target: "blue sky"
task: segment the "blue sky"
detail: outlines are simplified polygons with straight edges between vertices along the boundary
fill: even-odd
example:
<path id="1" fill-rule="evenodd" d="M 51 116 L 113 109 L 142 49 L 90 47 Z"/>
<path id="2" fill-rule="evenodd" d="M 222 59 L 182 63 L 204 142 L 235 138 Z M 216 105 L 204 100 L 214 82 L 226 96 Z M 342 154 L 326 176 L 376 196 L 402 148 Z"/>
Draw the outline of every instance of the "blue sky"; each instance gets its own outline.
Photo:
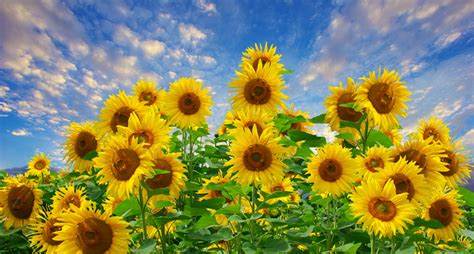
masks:
<path id="1" fill-rule="evenodd" d="M 212 88 L 215 106 L 209 122 L 211 126 L 218 126 L 229 106 L 228 82 L 234 77 L 234 70 L 238 67 L 242 51 L 256 43 L 268 42 L 276 45 L 286 67 L 295 73 L 286 76 L 287 93 L 298 108 L 316 115 L 323 112 L 323 100 L 329 93 L 327 87 L 346 80 L 347 76 L 357 78 L 380 66 L 397 69 L 413 94 L 409 107 L 409 116 L 401 121 L 407 132 L 415 130 L 418 119 L 435 114 L 448 123 L 454 137 L 462 139 L 467 148 L 474 150 L 474 116 L 473 91 L 474 69 L 474 2 L 467 0 L 437 1 L 290 1 L 216 1 L 206 0 L 184 1 L 143 1 L 139 4 L 129 1 L 104 1 L 6 0 L 0 2 L 0 124 L 0 168 L 26 165 L 31 156 L 37 151 L 47 152 L 60 166 L 64 127 L 72 122 L 94 119 L 107 97 L 121 89 L 128 91 L 138 79 L 147 78 L 166 88 L 170 82 L 182 76 L 194 76 Z M 322 126 L 317 130 L 320 135 L 332 135 L 328 129 Z"/>

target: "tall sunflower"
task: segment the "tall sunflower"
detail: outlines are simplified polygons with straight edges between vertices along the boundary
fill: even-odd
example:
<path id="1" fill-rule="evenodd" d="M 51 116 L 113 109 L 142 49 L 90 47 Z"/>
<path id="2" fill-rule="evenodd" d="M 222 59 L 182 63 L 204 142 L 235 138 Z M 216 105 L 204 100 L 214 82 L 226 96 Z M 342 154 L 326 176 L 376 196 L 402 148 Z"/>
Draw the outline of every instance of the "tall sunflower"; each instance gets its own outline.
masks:
<path id="1" fill-rule="evenodd" d="M 310 122 L 309 121 L 309 114 L 308 112 L 304 112 L 300 110 L 296 110 L 293 103 L 291 103 L 289 109 L 285 106 L 283 109 L 282 113 L 287 116 L 291 117 L 302 116 L 305 120 L 306 118 L 306 122 L 296 123 L 292 123 L 290 129 L 291 130 L 303 131 L 304 132 L 310 133 L 313 131 L 308 127 L 314 126 L 314 124 Z M 287 135 L 287 131 L 281 134 Z"/>
<path id="2" fill-rule="evenodd" d="M 163 101 L 166 95 L 165 91 L 161 89 L 157 89 L 155 83 L 145 80 L 140 80 L 134 85 L 132 94 L 134 94 L 137 99 L 141 102 L 145 103 L 145 106 L 152 108 L 156 112 L 160 111 L 163 105 Z"/>
<path id="3" fill-rule="evenodd" d="M 25 175 L 42 176 L 46 176 L 50 174 L 49 168 L 50 168 L 51 161 L 48 156 L 43 153 L 39 153 L 34 155 L 28 164 L 28 170 Z"/>
<path id="4" fill-rule="evenodd" d="M 427 234 L 431 237 L 438 241 L 443 240 L 447 242 L 455 239 L 455 233 L 464 225 L 461 221 L 463 218 L 462 211 L 460 208 L 460 201 L 458 201 L 460 197 L 456 190 L 450 190 L 446 188 L 446 189 L 442 191 L 438 191 L 430 194 L 430 198 L 427 206 L 422 215 L 423 219 L 429 220 L 433 219 L 437 220 L 443 224 L 443 227 L 438 229 L 427 229 Z"/>
<path id="5" fill-rule="evenodd" d="M 278 69 L 275 65 L 264 65 L 263 67 L 260 61 L 258 67 L 256 70 L 250 64 L 246 63 L 243 67 L 242 72 L 236 72 L 237 78 L 230 82 L 229 85 L 232 93 L 236 93 L 231 99 L 234 111 L 243 110 L 247 109 L 252 110 L 260 109 L 261 111 L 275 114 L 279 107 L 283 107 L 284 105 L 283 99 L 287 99 L 288 97 L 280 91 L 286 88 L 283 84 L 284 82 L 282 79 Z"/>
<path id="6" fill-rule="evenodd" d="M 53 239 L 61 229 L 61 227 L 56 225 L 58 221 L 58 214 L 54 214 L 50 212 L 41 211 L 40 215 L 38 217 L 36 222 L 31 226 L 32 234 L 29 238 L 32 247 L 38 252 L 49 254 L 53 254 L 58 253 L 57 249 L 61 243 L 61 241 L 57 241 Z"/>
<path id="7" fill-rule="evenodd" d="M 271 116 L 265 112 L 263 112 L 259 109 L 256 110 L 247 110 L 237 111 L 236 114 L 237 118 L 236 118 L 233 123 L 237 129 L 231 129 L 230 133 L 232 133 L 241 129 L 246 128 L 250 130 L 255 126 L 260 136 L 264 129 L 273 127 L 272 120 Z"/>
<path id="8" fill-rule="evenodd" d="M 103 104 L 106 105 L 102 108 L 101 113 L 98 118 L 102 121 L 97 124 L 98 129 L 101 134 L 109 133 L 113 133 L 117 132 L 117 126 L 128 126 L 128 120 L 132 112 L 134 112 L 141 118 L 145 113 L 148 109 L 145 107 L 143 102 L 141 103 L 136 97 L 128 96 L 122 91 L 115 95 L 110 96 L 108 100 Z"/>
<path id="9" fill-rule="evenodd" d="M 30 224 L 34 221 L 39 213 L 39 209 L 42 203 L 42 198 L 43 192 L 33 183 L 22 176 L 18 177 L 11 177 L 5 180 L 6 185 L 0 189 L 0 207 L 2 207 L 0 217 L 6 218 L 3 223 L 5 228 L 8 229 L 12 227 L 17 228 Z"/>
<path id="10" fill-rule="evenodd" d="M 100 184 L 108 184 L 107 188 L 107 192 L 112 195 L 120 198 L 127 199 L 132 192 L 139 186 L 140 178 L 144 175 L 149 175 L 153 166 L 152 157 L 146 148 L 144 148 L 145 143 L 138 144 L 137 139 L 132 139 L 131 143 L 126 137 L 115 135 L 109 138 L 107 146 L 103 150 L 98 153 L 98 157 L 94 158 L 94 162 L 97 167 L 101 169 L 98 174 L 99 176 L 103 176 L 99 181 Z"/>
<path id="11" fill-rule="evenodd" d="M 388 130 L 399 125 L 396 116 L 399 115 L 404 117 L 407 115 L 405 111 L 407 108 L 405 102 L 409 101 L 409 96 L 411 93 L 400 79 L 398 72 L 394 70 L 389 72 L 387 68 L 382 71 L 382 74 L 380 68 L 377 76 L 375 72 L 369 72 L 369 77 L 362 77 L 362 82 L 360 87 L 357 91 L 355 96 L 356 106 L 359 110 L 366 110 L 368 114 L 368 117 L 372 125 L 378 126 L 382 130 Z"/>
<path id="12" fill-rule="evenodd" d="M 367 181 L 363 181 L 361 186 L 357 187 L 350 197 L 352 201 L 351 210 L 354 216 L 358 218 L 357 224 L 362 224 L 363 229 L 380 237 L 392 237 L 398 233 L 403 234 L 407 228 L 407 224 L 413 224 L 413 220 L 417 215 L 416 210 L 414 205 L 408 201 L 407 197 L 408 193 L 396 194 L 396 188 L 392 180 L 388 180 L 387 183 L 382 186 L 373 179 Z"/>
<path id="13" fill-rule="evenodd" d="M 358 135 L 356 130 L 353 128 L 340 128 L 340 124 L 342 120 L 346 121 L 355 122 L 359 121 L 362 116 L 362 113 L 355 110 L 353 108 L 341 106 L 340 104 L 355 103 L 355 97 L 357 89 L 357 85 L 351 77 L 348 77 L 345 89 L 342 82 L 340 82 L 339 86 L 333 86 L 328 89 L 333 93 L 326 98 L 324 104 L 326 108 L 326 122 L 328 122 L 330 126 L 333 131 L 337 131 L 341 133 L 347 132 L 351 133 L 355 136 Z"/>
<path id="14" fill-rule="evenodd" d="M 58 189 L 52 199 L 53 200 L 52 209 L 52 213 L 57 214 L 64 211 L 70 211 L 70 206 L 75 206 L 80 208 L 83 207 L 87 207 L 91 204 L 89 200 L 86 199 L 85 190 L 83 187 L 77 187 L 71 184 L 65 186 Z"/>
<path id="15" fill-rule="evenodd" d="M 118 132 L 122 134 L 128 138 L 130 143 L 133 138 L 137 139 L 138 143 L 144 143 L 144 147 L 147 148 L 167 146 L 170 138 L 169 134 L 171 130 L 165 119 L 160 118 L 160 115 L 154 111 L 150 110 L 143 115 L 142 119 L 139 119 L 138 115 L 134 113 L 131 113 L 128 123 L 128 127 L 122 126 L 118 126 Z"/>
<path id="16" fill-rule="evenodd" d="M 259 183 L 268 184 L 278 181 L 284 176 L 284 163 L 280 160 L 283 152 L 283 147 L 278 143 L 280 139 L 274 136 L 271 129 L 266 129 L 259 135 L 256 127 L 253 127 L 252 132 L 248 129 L 242 129 L 234 134 L 235 140 L 231 143 L 229 155 L 233 157 L 225 164 L 232 167 L 229 170 L 230 173 L 237 172 L 236 177 L 238 182 L 242 184 L 261 184 Z"/>
<path id="17" fill-rule="evenodd" d="M 131 239 L 130 230 L 127 229 L 128 223 L 124 221 L 119 217 L 109 217 L 109 214 L 102 214 L 96 210 L 82 209 L 72 206 L 73 213 L 67 214 L 63 213 L 58 217 L 59 222 L 55 223 L 56 226 L 61 227 L 61 230 L 56 231 L 57 236 L 53 238 L 53 240 L 62 242 L 57 249 L 57 253 L 127 253 L 129 243 Z"/>
<path id="18" fill-rule="evenodd" d="M 446 124 L 442 120 L 438 118 L 433 116 L 426 120 L 424 119 L 420 120 L 419 122 L 417 135 L 419 139 L 425 140 L 432 136 L 432 141 L 439 143 L 443 145 L 449 145 L 450 136 L 449 135 L 450 131 Z"/>
<path id="19" fill-rule="evenodd" d="M 355 158 L 356 165 L 359 176 L 365 179 L 370 175 L 377 172 L 381 171 L 393 160 L 390 156 L 390 149 L 386 148 L 382 146 L 375 146 L 368 149 L 366 156 L 359 155 L 359 156 Z"/>
<path id="20" fill-rule="evenodd" d="M 445 145 L 443 153 L 446 156 L 441 158 L 441 161 L 447 164 L 446 166 L 449 170 L 441 173 L 444 177 L 446 181 L 448 186 L 452 188 L 457 188 L 458 184 L 464 184 L 470 176 L 471 171 L 467 161 L 468 156 L 462 146 L 460 141 L 452 141 Z"/>
<path id="21" fill-rule="evenodd" d="M 442 147 L 435 144 L 431 144 L 431 138 L 424 140 L 417 139 L 413 137 L 411 137 L 403 144 L 397 145 L 392 154 L 393 161 L 396 162 L 402 158 L 404 158 L 408 161 L 413 161 L 421 170 L 419 173 L 424 175 L 429 185 L 435 187 L 441 188 L 444 187 L 445 180 L 441 172 L 445 172 L 449 170 L 440 159 L 440 157 L 444 157 Z"/>
<path id="22" fill-rule="evenodd" d="M 318 154 L 313 156 L 308 164 L 307 169 L 309 176 L 308 181 L 313 183 L 313 191 L 322 195 L 330 195 L 339 196 L 344 193 L 350 191 L 352 183 L 355 182 L 356 176 L 356 170 L 354 160 L 352 159 L 350 150 L 342 147 L 338 144 L 328 144 L 319 150 L 318 149 Z"/>
<path id="23" fill-rule="evenodd" d="M 65 156 L 66 161 L 74 165 L 74 170 L 80 172 L 86 171 L 90 172 L 93 165 L 92 161 L 84 159 L 84 156 L 90 152 L 100 150 L 100 137 L 93 123 L 88 121 L 83 123 L 76 123 L 74 122 L 69 126 L 67 128 L 66 138 L 67 140 L 64 145 L 66 153 Z"/>
<path id="24" fill-rule="evenodd" d="M 210 90 L 207 88 L 202 89 L 202 83 L 195 79 L 191 78 L 180 78 L 178 81 L 171 83 L 169 91 L 164 101 L 164 109 L 169 118 L 169 122 L 181 128 L 186 128 L 205 123 L 206 117 L 211 115 L 210 108 L 212 104 L 211 97 L 209 96 Z"/>
<path id="25" fill-rule="evenodd" d="M 246 52 L 243 52 L 242 63 L 241 68 L 244 68 L 245 65 L 250 65 L 256 70 L 257 70 L 259 62 L 261 62 L 263 66 L 268 65 L 274 65 L 280 72 L 283 68 L 283 64 L 279 63 L 281 56 L 280 54 L 276 54 L 276 48 L 272 45 L 268 46 L 266 42 L 264 46 L 261 44 L 256 44 L 255 42 L 254 48 L 250 47 L 246 49 Z"/>

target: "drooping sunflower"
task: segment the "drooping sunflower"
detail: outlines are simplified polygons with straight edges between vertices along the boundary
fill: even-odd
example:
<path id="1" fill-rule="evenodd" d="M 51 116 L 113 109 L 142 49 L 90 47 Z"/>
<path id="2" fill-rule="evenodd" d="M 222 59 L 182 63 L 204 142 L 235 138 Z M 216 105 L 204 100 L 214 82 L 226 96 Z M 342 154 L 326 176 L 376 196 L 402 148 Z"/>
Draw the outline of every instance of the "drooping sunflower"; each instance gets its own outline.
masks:
<path id="1" fill-rule="evenodd" d="M 169 118 L 170 123 L 174 124 L 181 128 L 186 128 L 205 123 L 206 117 L 211 115 L 210 108 L 212 104 L 211 98 L 209 95 L 210 92 L 208 88 L 201 89 L 202 87 L 202 83 L 195 79 L 191 78 L 180 78 L 178 81 L 171 83 L 169 91 L 164 101 L 164 109 Z"/>
<path id="2" fill-rule="evenodd" d="M 278 143 L 280 139 L 274 135 L 271 129 L 266 129 L 259 135 L 256 126 L 251 131 L 246 128 L 239 131 L 234 134 L 235 140 L 231 143 L 229 155 L 233 158 L 225 163 L 231 167 L 228 172 L 232 173 L 237 172 L 236 177 L 238 182 L 242 184 L 269 184 L 280 180 L 284 175 L 284 163 L 280 160 L 283 152 L 283 147 Z"/>
<path id="3" fill-rule="evenodd" d="M 49 254 L 53 254 L 57 253 L 57 249 L 61 243 L 61 241 L 57 241 L 53 239 L 62 228 L 56 225 L 58 221 L 58 214 L 54 214 L 50 212 L 41 211 L 41 212 L 37 219 L 36 223 L 32 225 L 32 234 L 29 238 L 32 247 L 38 252 Z"/>
<path id="4" fill-rule="evenodd" d="M 391 141 L 393 145 L 397 145 L 401 143 L 402 142 L 402 138 L 400 132 L 398 128 L 393 128 L 389 130 L 382 130 L 381 132 L 385 134 Z"/>
<path id="5" fill-rule="evenodd" d="M 110 217 L 110 215 L 105 213 L 103 214 L 96 210 L 82 209 L 72 206 L 73 213 L 67 214 L 63 213 L 58 217 L 59 222 L 55 223 L 56 226 L 61 227 L 61 230 L 55 232 L 57 236 L 52 239 L 62 242 L 57 249 L 57 253 L 127 253 L 129 243 L 131 239 L 130 230 L 127 229 L 128 223 L 124 221 L 119 217 Z"/>
<path id="6" fill-rule="evenodd" d="M 407 141 L 403 144 L 397 145 L 392 154 L 393 161 L 397 162 L 400 158 L 404 158 L 408 161 L 413 161 L 422 170 L 418 173 L 424 175 L 429 185 L 435 187 L 441 188 L 444 187 L 445 180 L 441 172 L 445 172 L 449 170 L 439 158 L 446 156 L 442 154 L 443 150 L 441 146 L 436 144 L 431 144 L 431 138 L 424 140 L 417 139 L 413 137 L 409 137 Z"/>
<path id="7" fill-rule="evenodd" d="M 412 161 L 408 162 L 402 158 L 394 163 L 389 163 L 384 169 L 377 173 L 372 176 L 379 181 L 379 184 L 384 184 L 391 180 L 392 180 L 395 186 L 397 194 L 403 193 L 407 193 L 407 199 L 413 203 L 418 206 L 425 203 L 430 193 L 431 188 L 426 181 L 424 176 L 418 173 L 422 170 Z"/>
<path id="8" fill-rule="evenodd" d="M 35 221 L 36 217 L 39 213 L 39 209 L 42 203 L 42 198 L 43 192 L 35 186 L 36 185 L 21 175 L 20 177 L 10 177 L 4 182 L 8 184 L 0 189 L 0 207 L 2 207 L 0 217 L 6 218 L 3 223 L 5 228 L 8 229 L 13 227 L 18 228 L 31 223 Z"/>
<path id="9" fill-rule="evenodd" d="M 370 175 L 377 172 L 381 171 L 393 160 L 390 156 L 390 149 L 382 146 L 375 146 L 368 149 L 367 154 L 365 157 L 361 155 L 355 158 L 356 165 L 359 176 L 365 179 Z"/>
<path id="10" fill-rule="evenodd" d="M 138 143 L 144 143 L 144 147 L 147 148 L 167 146 L 170 138 L 169 134 L 171 130 L 165 119 L 160 118 L 160 115 L 154 111 L 150 110 L 151 111 L 146 112 L 140 120 L 136 113 L 131 113 L 128 123 L 128 127 L 122 126 L 118 126 L 118 132 L 128 138 L 130 143 L 132 139 L 137 139 Z"/>
<path id="11" fill-rule="evenodd" d="M 446 166 L 449 170 L 441 173 L 444 177 L 446 181 L 448 186 L 452 188 L 457 188 L 458 184 L 464 184 L 469 177 L 470 179 L 470 169 L 467 161 L 468 155 L 467 157 L 466 152 L 461 145 L 461 141 L 452 141 L 445 145 L 443 153 L 446 156 L 441 158 L 441 161 L 447 164 Z"/>
<path id="12" fill-rule="evenodd" d="M 253 48 L 251 47 L 247 48 L 245 53 L 244 51 L 243 53 L 241 69 L 246 65 L 251 65 L 256 71 L 260 61 L 264 67 L 267 63 L 275 66 L 280 72 L 283 68 L 283 64 L 279 63 L 281 56 L 280 54 L 276 54 L 276 48 L 271 44 L 269 48 L 267 43 L 266 42 L 264 46 L 261 44 L 256 44 Z"/>
<path id="13" fill-rule="evenodd" d="M 207 188 L 210 183 L 219 184 L 224 184 L 230 181 L 231 176 L 230 174 L 222 175 L 222 171 L 219 171 L 219 173 L 209 179 L 204 179 L 203 178 L 204 182 L 201 189 L 199 190 L 198 190 L 197 194 L 201 194 L 205 196 L 200 197 L 200 200 L 206 200 L 214 198 L 223 197 L 222 191 L 221 190 L 217 190 L 207 189 Z M 232 200 L 227 200 L 229 204 Z"/>
<path id="14" fill-rule="evenodd" d="M 105 103 L 98 118 L 102 121 L 97 124 L 98 130 L 102 135 L 106 133 L 114 133 L 118 131 L 116 126 L 127 126 L 129 118 L 132 112 L 134 112 L 139 116 L 140 120 L 147 110 L 148 111 L 143 102 L 139 102 L 137 98 L 132 96 L 128 96 L 123 90 L 116 95 L 112 95 Z"/>
<path id="15" fill-rule="evenodd" d="M 263 67 L 260 61 L 256 71 L 248 62 L 243 67 L 242 72 L 236 72 L 237 78 L 230 82 L 229 85 L 232 93 L 237 93 L 231 98 L 233 111 L 246 110 L 244 109 L 253 110 L 260 109 L 261 111 L 274 114 L 278 112 L 278 107 L 283 107 L 285 103 L 282 100 L 289 98 L 280 91 L 286 88 L 283 84 L 284 83 L 278 69 L 275 65 L 264 65 Z"/>
<path id="16" fill-rule="evenodd" d="M 70 206 L 75 206 L 80 208 L 83 207 L 87 207 L 91 204 L 89 200 L 86 199 L 85 190 L 83 187 L 77 187 L 72 184 L 59 188 L 56 192 L 52 199 L 53 200 L 52 209 L 52 213 L 57 214 L 64 211 L 66 212 L 70 211 Z"/>
<path id="17" fill-rule="evenodd" d="M 353 128 L 340 128 L 340 124 L 342 120 L 346 121 L 355 122 L 359 121 L 362 116 L 362 113 L 357 111 L 352 108 L 344 106 L 340 104 L 355 103 L 355 97 L 357 89 L 357 85 L 351 77 L 348 77 L 345 89 L 342 82 L 337 86 L 328 87 L 332 94 L 326 98 L 324 104 L 326 108 L 326 122 L 328 122 L 332 130 L 342 133 L 348 132 L 353 134 L 354 136 L 358 135 L 356 130 Z"/>
<path id="18" fill-rule="evenodd" d="M 427 206 L 422 215 L 423 219 L 428 220 L 434 219 L 439 221 L 444 227 L 437 229 L 427 229 L 427 235 L 438 241 L 443 240 L 447 242 L 455 239 L 455 233 L 464 225 L 461 221 L 463 217 L 459 199 L 460 198 L 456 190 L 450 190 L 448 188 L 430 194 L 430 198 Z"/>
<path id="19" fill-rule="evenodd" d="M 262 191 L 270 194 L 279 191 L 289 192 L 293 192 L 294 190 L 290 178 L 283 178 L 283 179 L 277 182 L 275 182 L 271 184 L 264 184 L 261 189 Z M 286 203 L 292 201 L 291 199 L 297 197 L 295 196 L 287 196 L 285 197 L 275 198 L 268 201 L 268 203 L 272 204 L 278 201 L 281 201 Z M 259 199 L 262 201 L 264 200 L 264 197 L 261 195 Z"/>
<path id="20" fill-rule="evenodd" d="M 302 116 L 306 121 L 307 122 L 293 123 L 291 125 L 290 130 L 295 130 L 310 133 L 313 131 L 308 127 L 314 126 L 314 124 L 308 121 L 310 117 L 308 112 L 304 112 L 300 110 L 296 110 L 293 103 L 291 103 L 289 109 L 285 106 L 283 109 L 282 113 L 287 116 L 292 117 Z M 287 135 L 287 131 L 284 132 L 283 135 Z"/>
<path id="21" fill-rule="evenodd" d="M 308 174 L 310 174 L 308 181 L 313 183 L 313 191 L 324 196 L 325 195 L 331 195 L 338 196 L 351 190 L 352 183 L 355 182 L 356 176 L 356 169 L 354 161 L 351 156 L 350 150 L 342 147 L 338 144 L 328 144 L 319 150 L 317 155 L 313 155 L 310 162 L 307 167 Z"/>
<path id="22" fill-rule="evenodd" d="M 369 73 L 369 77 L 361 77 L 362 82 L 355 94 L 356 108 L 359 110 L 366 110 L 369 120 L 372 124 L 372 126 L 377 126 L 382 130 L 388 130 L 399 125 L 396 116 L 399 115 L 403 117 L 407 115 L 405 111 L 407 107 L 405 103 L 410 100 L 408 96 L 412 93 L 406 87 L 402 85 L 406 82 L 401 82 L 399 75 L 395 70 L 390 71 L 384 68 L 383 73 L 379 68 L 378 75 L 376 75 L 375 71 Z"/>
<path id="23" fill-rule="evenodd" d="M 166 95 L 165 91 L 161 89 L 157 89 L 155 83 L 145 80 L 140 80 L 134 85 L 132 94 L 134 94 L 139 101 L 145 103 L 145 106 L 149 107 L 153 109 L 153 111 L 158 112 L 162 107 L 164 99 Z"/>
<path id="24" fill-rule="evenodd" d="M 178 158 L 180 155 L 180 153 L 163 153 L 160 147 L 150 150 L 151 155 L 153 164 L 152 169 L 156 169 L 165 170 L 170 173 L 156 175 L 145 180 L 145 182 L 149 188 L 154 189 L 165 188 L 169 188 L 169 192 L 170 196 L 174 198 L 178 198 L 181 191 L 184 189 L 186 177 L 184 174 L 187 170 L 186 170 L 184 165 Z"/>
<path id="25" fill-rule="evenodd" d="M 121 198 L 112 196 L 108 196 L 106 200 L 104 202 L 102 206 L 103 206 L 104 212 L 109 214 L 113 214 L 114 211 L 122 201 L 125 201 Z"/>
<path id="26" fill-rule="evenodd" d="M 418 215 L 414 205 L 408 201 L 407 197 L 408 193 L 396 194 L 396 188 L 392 180 L 387 181 L 383 186 L 373 179 L 367 181 L 363 181 L 361 185 L 357 187 L 350 197 L 352 201 L 351 210 L 354 216 L 358 218 L 357 224 L 362 224 L 363 229 L 380 237 L 392 237 L 398 233 L 403 234 L 407 228 L 407 224 L 413 224 L 413 219 Z"/>
<path id="27" fill-rule="evenodd" d="M 107 146 L 103 150 L 99 152 L 97 157 L 94 158 L 94 162 L 97 167 L 102 169 L 98 173 L 99 176 L 103 176 L 99 181 L 100 184 L 108 184 L 107 188 L 107 192 L 112 195 L 120 198 L 127 199 L 132 192 L 139 186 L 140 178 L 144 175 L 150 175 L 153 164 L 152 158 L 147 148 L 144 148 L 144 143 L 138 144 L 137 139 L 132 139 L 131 144 L 126 137 L 119 135 L 109 137 Z"/>
<path id="28" fill-rule="evenodd" d="M 236 128 L 230 130 L 230 134 L 241 129 L 246 128 L 250 130 L 255 126 L 260 136 L 264 129 L 273 127 L 272 120 L 271 116 L 265 112 L 263 112 L 259 109 L 253 111 L 247 110 L 237 111 L 236 114 L 237 118 L 233 122 Z"/>
<path id="29" fill-rule="evenodd" d="M 74 170 L 79 172 L 88 171 L 90 172 L 93 165 L 92 161 L 84 159 L 84 156 L 90 152 L 100 150 L 100 137 L 93 123 L 88 121 L 83 123 L 77 123 L 73 122 L 67 129 L 66 138 L 67 140 L 64 145 L 66 153 L 65 156 L 66 161 L 74 165 Z"/>
<path id="30" fill-rule="evenodd" d="M 449 135 L 450 131 L 446 124 L 442 120 L 438 118 L 433 116 L 428 119 L 427 120 L 423 119 L 419 121 L 418 130 L 417 134 L 419 138 L 425 140 L 432 136 L 432 141 L 439 143 L 443 145 L 449 145 L 450 136 Z"/>
<path id="31" fill-rule="evenodd" d="M 30 161 L 28 165 L 28 170 L 25 175 L 42 176 L 46 176 L 50 174 L 49 168 L 50 168 L 51 161 L 48 156 L 43 153 L 38 153 L 40 154 L 35 154 Z"/>

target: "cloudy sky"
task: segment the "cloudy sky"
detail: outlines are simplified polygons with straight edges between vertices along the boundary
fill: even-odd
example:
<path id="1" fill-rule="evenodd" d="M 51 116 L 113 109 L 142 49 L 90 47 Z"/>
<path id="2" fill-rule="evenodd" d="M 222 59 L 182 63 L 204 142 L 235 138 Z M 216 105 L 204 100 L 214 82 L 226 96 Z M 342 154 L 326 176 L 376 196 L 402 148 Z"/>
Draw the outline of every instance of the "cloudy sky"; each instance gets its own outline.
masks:
<path id="1" fill-rule="evenodd" d="M 285 76 L 291 103 L 315 116 L 323 112 L 322 100 L 329 94 L 327 87 L 345 80 L 349 76 L 357 78 L 380 66 L 397 69 L 413 94 L 409 107 L 409 117 L 400 121 L 408 131 L 415 129 L 418 119 L 436 114 L 449 124 L 453 136 L 463 140 L 466 147 L 474 150 L 474 111 L 473 96 L 474 64 L 474 2 L 467 0 L 417 1 L 413 0 L 373 1 L 220 1 L 202 0 L 186 1 L 148 0 L 139 5 L 132 1 L 22 0 L 2 0 L 0 5 L 0 168 L 26 165 L 30 157 L 37 151 L 47 152 L 60 165 L 63 128 L 73 122 L 95 119 L 105 99 L 120 89 L 130 91 L 133 84 L 141 78 L 151 79 L 166 89 L 170 82 L 182 76 L 191 76 L 201 79 L 205 85 L 212 88 L 215 107 L 209 122 L 214 126 L 219 124 L 229 106 L 228 82 L 233 78 L 243 50 L 255 43 L 269 42 L 276 45 L 286 67 L 295 73 Z"/>

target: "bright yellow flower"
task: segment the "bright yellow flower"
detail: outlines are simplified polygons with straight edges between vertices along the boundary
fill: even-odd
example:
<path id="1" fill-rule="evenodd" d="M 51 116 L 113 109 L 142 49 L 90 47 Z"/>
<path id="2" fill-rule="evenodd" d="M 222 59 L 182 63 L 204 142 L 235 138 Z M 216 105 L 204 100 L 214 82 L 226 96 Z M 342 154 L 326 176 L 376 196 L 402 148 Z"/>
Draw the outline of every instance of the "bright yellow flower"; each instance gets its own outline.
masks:
<path id="1" fill-rule="evenodd" d="M 141 119 L 134 113 L 131 114 L 128 123 L 128 127 L 122 126 L 118 126 L 118 132 L 128 138 L 130 143 L 133 138 L 137 139 L 138 143 L 144 143 L 144 148 L 150 148 L 166 146 L 168 145 L 170 139 L 169 134 L 171 130 L 165 119 L 160 119 L 160 115 L 154 111 L 150 110 L 151 111 L 146 112 Z"/>
<path id="2" fill-rule="evenodd" d="M 419 123 L 417 135 L 419 139 L 427 140 L 431 136 L 433 142 L 439 143 L 443 145 L 449 145 L 450 136 L 449 135 L 450 131 L 446 124 L 440 119 L 436 117 L 432 117 L 427 120 L 420 120 Z"/>
<path id="3" fill-rule="evenodd" d="M 244 110 L 236 112 L 236 118 L 233 123 L 237 128 L 229 130 L 231 134 L 240 129 L 246 128 L 250 130 L 255 126 L 260 136 L 263 130 L 268 128 L 272 128 L 273 125 L 272 120 L 272 116 L 264 112 L 259 109 L 256 110 Z"/>
<path id="4" fill-rule="evenodd" d="M 355 158 L 357 170 L 359 174 L 359 176 L 365 179 L 370 175 L 377 172 L 381 171 L 393 160 L 390 156 L 390 149 L 386 148 L 382 146 L 376 146 L 368 149 L 366 156 L 360 155 Z"/>
<path id="5" fill-rule="evenodd" d="M 57 241 L 53 239 L 57 235 L 57 231 L 61 230 L 61 227 L 55 225 L 58 221 L 58 214 L 52 214 L 51 212 L 47 212 L 41 211 L 40 215 L 37 218 L 36 223 L 32 225 L 32 235 L 29 237 L 31 245 L 37 252 L 43 252 L 47 254 L 57 254 L 57 249 L 61 243 L 61 241 Z"/>
<path id="6" fill-rule="evenodd" d="M 86 171 L 91 172 L 93 164 L 91 160 L 84 159 L 84 156 L 90 152 L 100 150 L 100 138 L 98 133 L 93 123 L 88 121 L 83 123 L 76 123 L 74 122 L 69 126 L 67 128 L 66 138 L 67 140 L 64 145 L 66 153 L 65 156 L 66 161 L 74 165 L 74 170 L 80 172 Z"/>
<path id="7" fill-rule="evenodd" d="M 163 101 L 166 95 L 165 91 L 161 89 L 157 89 L 155 83 L 145 80 L 139 80 L 133 87 L 133 93 L 139 101 L 145 103 L 145 106 L 152 108 L 154 112 L 159 112 L 163 105 Z"/>
<path id="8" fill-rule="evenodd" d="M 284 107 L 282 113 L 287 116 L 291 117 L 302 116 L 308 121 L 306 122 L 296 123 L 292 123 L 290 129 L 291 130 L 304 131 L 302 132 L 312 133 L 312 130 L 308 127 L 314 126 L 314 124 L 310 122 L 309 121 L 310 117 L 308 112 L 303 112 L 300 110 L 296 110 L 293 103 L 290 103 L 290 108 Z M 281 133 L 286 136 L 287 132 L 288 131 L 283 132 L 285 133 Z"/>
<path id="9" fill-rule="evenodd" d="M 50 174 L 49 168 L 50 168 L 51 161 L 48 157 L 48 156 L 43 153 L 40 153 L 33 156 L 28 165 L 28 170 L 25 174 L 28 176 L 31 175 L 40 177 L 41 176 L 46 176 Z"/>
<path id="10" fill-rule="evenodd" d="M 87 207 L 91 204 L 89 200 L 86 199 L 85 189 L 82 187 L 76 187 L 71 184 L 60 188 L 56 192 L 52 199 L 53 202 L 52 207 L 52 213 L 57 214 L 62 212 L 66 212 L 70 211 L 70 206 L 75 206 L 80 208 L 83 207 Z"/>
<path id="11" fill-rule="evenodd" d="M 277 69 L 281 71 L 283 68 L 283 64 L 279 63 L 281 56 L 280 54 L 276 54 L 276 48 L 271 44 L 269 48 L 266 42 L 265 45 L 259 44 L 255 44 L 254 48 L 248 47 L 244 53 L 243 51 L 242 63 L 241 68 L 244 68 L 245 65 L 251 65 L 256 71 L 260 61 L 264 67 L 268 63 L 277 67 Z"/>
<path id="12" fill-rule="evenodd" d="M 453 143 L 450 142 L 444 146 L 444 150 L 443 154 L 447 157 L 442 157 L 441 161 L 447 164 L 446 166 L 449 170 L 441 173 L 444 177 L 446 181 L 448 186 L 452 188 L 457 188 L 458 184 L 465 184 L 470 176 L 471 171 L 467 161 L 468 159 L 467 151 L 465 151 L 461 145 L 460 141 L 455 142 Z"/>

